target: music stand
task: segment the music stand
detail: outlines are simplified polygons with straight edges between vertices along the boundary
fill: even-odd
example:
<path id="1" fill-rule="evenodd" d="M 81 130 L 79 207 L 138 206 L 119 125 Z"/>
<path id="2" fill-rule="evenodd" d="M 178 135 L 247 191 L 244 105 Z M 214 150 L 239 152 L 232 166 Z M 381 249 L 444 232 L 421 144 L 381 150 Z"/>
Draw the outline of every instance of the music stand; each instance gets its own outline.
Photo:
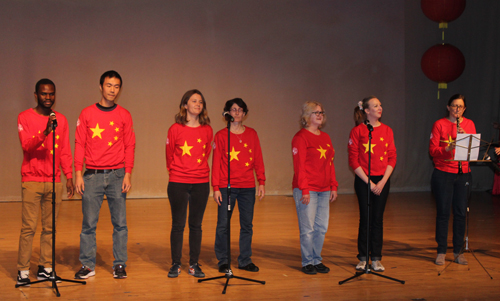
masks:
<path id="1" fill-rule="evenodd" d="M 457 255 L 452 262 L 448 263 L 442 271 L 438 272 L 438 277 L 454 262 L 455 262 L 460 255 L 466 252 L 471 253 L 472 255 L 492 280 L 493 278 L 490 274 L 485 268 L 476 256 L 472 248 L 469 248 L 469 236 L 470 204 L 471 196 L 470 173 L 471 175 L 470 167 L 470 163 L 480 162 L 487 163 L 492 163 L 492 160 L 486 160 L 487 153 L 491 146 L 492 142 L 485 141 L 476 136 L 478 134 L 467 134 L 460 137 L 459 134 L 455 142 L 456 146 L 460 148 L 465 149 L 467 154 L 465 158 L 456 158 L 453 160 L 446 160 L 444 161 L 457 162 L 468 162 L 468 171 L 467 180 L 465 184 L 467 187 L 467 197 L 466 220 L 466 234 L 463 245 L 460 251 Z M 481 142 L 485 142 L 488 146 L 486 151 L 481 160 L 471 160 L 471 152 L 486 144 L 481 145 Z M 473 140 L 475 145 L 473 147 Z M 470 270 L 470 267 L 467 268 Z"/>

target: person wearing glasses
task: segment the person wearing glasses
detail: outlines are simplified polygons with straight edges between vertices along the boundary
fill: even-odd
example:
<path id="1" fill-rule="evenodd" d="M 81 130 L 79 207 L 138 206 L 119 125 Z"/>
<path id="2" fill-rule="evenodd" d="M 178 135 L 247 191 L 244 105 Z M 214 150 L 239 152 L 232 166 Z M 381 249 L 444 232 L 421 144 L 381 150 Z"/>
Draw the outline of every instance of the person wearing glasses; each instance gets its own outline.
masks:
<path id="1" fill-rule="evenodd" d="M 321 253 L 326 233 L 328 228 L 330 207 L 329 203 L 337 200 L 337 191 L 338 185 L 335 174 L 334 159 L 335 152 L 329 135 L 320 130 L 325 124 L 326 117 L 322 104 L 318 102 L 305 102 L 302 107 L 302 114 L 300 120 L 301 130 L 296 133 L 292 141 L 292 149 L 294 170 L 293 183 L 293 196 L 295 201 L 299 225 L 302 262 L 302 271 L 306 274 L 327 273 L 331 270 L 322 263 Z"/>
<path id="2" fill-rule="evenodd" d="M 447 116 L 436 121 L 433 126 L 430 138 L 429 152 L 433 160 L 434 166 L 431 182 L 431 186 L 436 202 L 437 213 L 436 222 L 436 234 L 435 238 L 438 245 L 437 250 L 436 265 L 444 265 L 446 258 L 448 231 L 448 224 L 450 216 L 450 211 L 453 210 L 453 244 L 454 262 L 464 265 L 469 264 L 461 251 L 464 241 L 466 222 L 467 196 L 467 188 L 466 183 L 469 177 L 469 167 L 467 162 L 461 162 L 453 161 L 455 150 L 455 144 L 457 133 L 463 133 L 472 134 L 476 133 L 475 125 L 472 121 L 462 116 L 466 109 L 466 100 L 464 95 L 456 94 L 449 99 L 447 107 L 448 112 Z"/>
<path id="3" fill-rule="evenodd" d="M 230 130 L 230 147 L 228 151 L 228 131 L 226 127 L 215 134 L 214 143 L 212 173 L 212 183 L 214 194 L 214 199 L 218 205 L 218 214 L 215 243 L 215 251 L 218 261 L 219 271 L 224 273 L 228 270 L 227 237 L 227 222 L 226 218 L 228 214 L 227 208 L 228 184 L 228 167 L 227 156 L 229 151 L 230 159 L 230 179 L 231 191 L 230 200 L 233 209 L 237 199 L 240 218 L 240 235 L 239 242 L 240 254 L 238 258 L 238 268 L 255 273 L 260 270 L 251 260 L 252 250 L 251 246 L 253 233 L 253 218 L 256 192 L 261 201 L 265 194 L 265 172 L 263 158 L 259 139 L 255 130 L 242 124 L 248 113 L 247 105 L 240 97 L 225 102 L 224 111 L 229 113 L 232 118 Z M 254 171 L 259 185 L 256 191 Z M 228 217 L 231 219 L 232 210 Z"/>
<path id="4" fill-rule="evenodd" d="M 354 187 L 358 200 L 360 215 L 357 246 L 359 262 L 355 270 L 365 270 L 367 259 L 371 258 L 373 270 L 382 273 L 385 269 L 381 262 L 383 241 L 383 217 L 390 188 L 390 177 L 396 164 L 397 157 L 392 128 L 380 122 L 383 110 L 380 100 L 372 95 L 359 102 L 354 111 L 355 127 L 351 130 L 348 145 L 348 156 L 349 164 L 355 174 L 355 180 Z M 370 190 L 370 226 L 369 251 L 367 248 L 368 186 Z M 369 127 L 373 128 L 371 146 L 369 150 Z M 370 183 L 368 183 L 368 173 L 370 169 Z M 368 165 L 369 155 L 371 155 L 370 166 Z"/>

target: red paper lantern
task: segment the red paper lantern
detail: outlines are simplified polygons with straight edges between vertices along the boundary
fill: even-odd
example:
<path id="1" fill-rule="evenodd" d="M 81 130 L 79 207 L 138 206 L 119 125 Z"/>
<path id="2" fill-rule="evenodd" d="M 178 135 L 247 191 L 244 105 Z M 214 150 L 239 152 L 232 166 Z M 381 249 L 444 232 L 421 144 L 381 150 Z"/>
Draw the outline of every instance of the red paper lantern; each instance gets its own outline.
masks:
<path id="1" fill-rule="evenodd" d="M 465 0 L 421 0 L 421 6 L 422 10 L 427 17 L 432 20 L 439 23 L 445 23 L 450 22 L 458 18 L 463 12 L 465 10 L 466 2 Z"/>
<path id="2" fill-rule="evenodd" d="M 465 66 L 465 60 L 464 56 L 460 50 L 454 46 L 449 44 L 438 44 L 428 49 L 424 54 L 421 60 L 421 67 L 425 75 L 431 80 L 440 83 L 438 88 L 445 89 L 447 88 L 446 83 L 450 82 L 458 78 L 463 73 Z"/>

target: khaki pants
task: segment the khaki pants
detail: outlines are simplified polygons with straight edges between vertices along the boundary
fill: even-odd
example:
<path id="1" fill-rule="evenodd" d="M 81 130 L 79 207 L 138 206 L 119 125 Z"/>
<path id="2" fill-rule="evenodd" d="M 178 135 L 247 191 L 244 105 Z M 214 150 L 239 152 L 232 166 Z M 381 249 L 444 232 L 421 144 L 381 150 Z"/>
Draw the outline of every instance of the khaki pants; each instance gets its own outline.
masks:
<path id="1" fill-rule="evenodd" d="M 41 208 L 42 224 L 42 229 L 40 241 L 40 252 L 39 265 L 46 267 L 51 267 L 52 263 L 52 182 L 22 182 L 22 225 L 19 243 L 18 262 L 17 266 L 18 270 L 29 270 L 30 266 L 30 261 L 32 253 L 32 245 L 38 222 L 40 210 Z M 62 194 L 63 188 L 62 183 L 55 183 L 56 195 L 56 222 L 58 213 L 62 200 Z"/>

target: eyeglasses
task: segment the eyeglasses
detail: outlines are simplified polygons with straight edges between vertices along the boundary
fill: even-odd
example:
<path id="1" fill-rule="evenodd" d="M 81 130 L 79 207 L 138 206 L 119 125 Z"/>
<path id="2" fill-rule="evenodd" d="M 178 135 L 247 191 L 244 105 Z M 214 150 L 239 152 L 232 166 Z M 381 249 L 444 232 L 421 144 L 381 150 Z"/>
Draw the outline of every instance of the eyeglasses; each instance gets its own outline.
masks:
<path id="1" fill-rule="evenodd" d="M 456 109 L 460 110 L 464 109 L 464 106 L 460 105 L 451 105 L 450 107 L 454 109 Z"/>
<path id="2" fill-rule="evenodd" d="M 236 112 L 241 113 L 244 111 L 242 108 L 240 108 L 238 109 L 234 108 L 230 110 L 230 112 L 234 113 L 238 113 Z"/>
<path id="3" fill-rule="evenodd" d="M 323 111 L 315 111 L 310 114 L 315 114 L 316 116 L 325 115 L 325 112 Z"/>

